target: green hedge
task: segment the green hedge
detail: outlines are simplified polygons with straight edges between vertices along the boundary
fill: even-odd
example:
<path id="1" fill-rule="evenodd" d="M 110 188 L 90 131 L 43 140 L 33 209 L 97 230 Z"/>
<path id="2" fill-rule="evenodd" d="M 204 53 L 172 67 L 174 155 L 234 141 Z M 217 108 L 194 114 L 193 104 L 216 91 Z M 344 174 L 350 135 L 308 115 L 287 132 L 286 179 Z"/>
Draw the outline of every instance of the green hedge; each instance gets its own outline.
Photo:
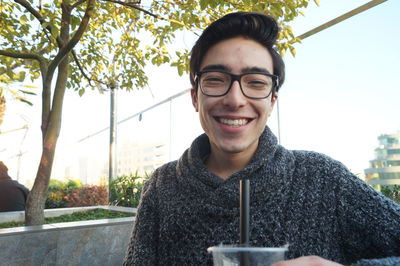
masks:
<path id="1" fill-rule="evenodd" d="M 121 218 L 133 216 L 133 214 L 131 213 L 115 212 L 117 211 L 98 209 L 91 210 L 82 212 L 75 212 L 71 214 L 63 215 L 56 217 L 49 217 L 45 218 L 44 224 L 48 224 L 57 223 L 77 221 L 95 220 L 102 219 Z M 21 226 L 25 226 L 25 222 L 17 222 L 13 221 L 11 222 L 0 223 L 0 229 L 5 228 L 17 227 Z"/>
<path id="2" fill-rule="evenodd" d="M 66 203 L 65 206 L 68 207 L 94 206 L 103 205 L 108 205 L 109 201 L 108 200 L 108 189 L 104 186 L 98 186 L 86 185 L 74 190 L 69 194 L 65 196 Z"/>
<path id="3" fill-rule="evenodd" d="M 400 185 L 385 185 L 381 187 L 381 193 L 387 197 L 400 204 Z"/>
<path id="4" fill-rule="evenodd" d="M 81 188 L 83 186 L 80 180 L 75 180 L 71 179 L 65 182 L 63 182 L 59 180 L 51 179 L 49 183 L 49 185 L 47 197 L 45 207 L 46 209 L 55 208 L 60 208 L 65 207 L 65 206 L 67 202 L 67 195 L 71 194 L 74 190 Z"/>
<path id="5" fill-rule="evenodd" d="M 119 177 L 111 181 L 110 187 L 111 193 L 110 197 L 111 197 L 110 201 L 112 205 L 128 207 L 136 207 L 138 206 L 141 194 L 144 184 L 148 180 L 149 174 L 144 177 L 139 176 L 137 172 L 135 174 L 119 176 Z"/>
<path id="6" fill-rule="evenodd" d="M 84 185 L 78 180 L 71 180 L 64 182 L 57 180 L 50 180 L 45 209 L 55 208 L 102 205 L 108 205 L 108 189 L 104 186 L 96 186 Z M 110 204 L 115 206 L 134 207 L 138 206 L 144 183 L 149 179 L 149 175 L 141 176 L 136 173 L 134 174 L 120 176 L 111 181 L 110 188 L 111 195 Z"/>
<path id="7" fill-rule="evenodd" d="M 70 179 L 69 181 L 63 182 L 59 180 L 50 180 L 48 192 L 46 201 L 45 206 L 46 209 L 56 208 L 71 207 L 92 206 L 103 205 L 108 205 L 108 189 L 104 186 L 100 186 L 82 185 L 81 181 L 75 180 Z"/>

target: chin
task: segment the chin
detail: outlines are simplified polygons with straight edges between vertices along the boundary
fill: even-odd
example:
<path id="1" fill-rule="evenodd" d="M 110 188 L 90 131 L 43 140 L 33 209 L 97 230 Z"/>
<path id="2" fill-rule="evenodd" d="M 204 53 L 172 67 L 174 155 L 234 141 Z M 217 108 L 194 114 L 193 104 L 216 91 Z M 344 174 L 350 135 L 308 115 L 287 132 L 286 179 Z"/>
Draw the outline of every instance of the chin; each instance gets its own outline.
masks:
<path id="1" fill-rule="evenodd" d="M 249 149 L 251 145 L 244 145 L 242 144 L 238 145 L 238 143 L 234 143 L 236 144 L 226 145 L 221 145 L 219 149 L 226 153 L 240 153 L 245 151 Z"/>

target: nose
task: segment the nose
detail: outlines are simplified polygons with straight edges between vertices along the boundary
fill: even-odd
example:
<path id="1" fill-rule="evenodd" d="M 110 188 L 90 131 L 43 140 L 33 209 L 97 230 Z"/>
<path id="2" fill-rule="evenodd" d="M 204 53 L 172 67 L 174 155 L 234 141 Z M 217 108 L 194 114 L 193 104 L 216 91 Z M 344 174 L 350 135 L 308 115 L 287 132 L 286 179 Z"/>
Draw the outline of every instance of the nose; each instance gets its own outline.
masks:
<path id="1" fill-rule="evenodd" d="M 245 96 L 243 94 L 241 90 L 239 82 L 237 80 L 233 82 L 231 87 L 227 94 L 223 97 L 223 104 L 233 109 L 235 109 L 245 105 L 245 104 L 247 100 Z"/>

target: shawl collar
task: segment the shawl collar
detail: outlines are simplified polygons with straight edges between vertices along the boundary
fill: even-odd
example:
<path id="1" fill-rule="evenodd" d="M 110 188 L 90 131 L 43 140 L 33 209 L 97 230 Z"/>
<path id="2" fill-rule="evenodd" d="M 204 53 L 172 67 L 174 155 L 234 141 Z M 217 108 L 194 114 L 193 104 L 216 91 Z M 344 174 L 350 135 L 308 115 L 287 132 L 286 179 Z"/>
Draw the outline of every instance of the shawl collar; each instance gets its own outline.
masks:
<path id="1" fill-rule="evenodd" d="M 285 183 L 290 181 L 294 167 L 294 157 L 291 151 L 285 149 L 277 143 L 277 139 L 269 128 L 266 127 L 259 139 L 259 145 L 253 157 L 248 166 L 238 172 L 235 173 L 227 179 L 223 179 L 215 175 L 208 170 L 202 159 L 210 152 L 210 146 L 208 136 L 203 134 L 194 140 L 190 148 L 184 152 L 182 156 L 178 161 L 176 166 L 178 182 L 182 188 L 186 187 L 190 191 L 198 196 L 206 198 L 212 201 L 212 204 L 237 206 L 238 202 L 239 186 L 239 181 L 241 178 L 248 177 L 251 183 L 251 195 L 254 201 L 257 201 L 257 195 L 264 195 L 266 188 L 273 194 L 283 192 Z"/>

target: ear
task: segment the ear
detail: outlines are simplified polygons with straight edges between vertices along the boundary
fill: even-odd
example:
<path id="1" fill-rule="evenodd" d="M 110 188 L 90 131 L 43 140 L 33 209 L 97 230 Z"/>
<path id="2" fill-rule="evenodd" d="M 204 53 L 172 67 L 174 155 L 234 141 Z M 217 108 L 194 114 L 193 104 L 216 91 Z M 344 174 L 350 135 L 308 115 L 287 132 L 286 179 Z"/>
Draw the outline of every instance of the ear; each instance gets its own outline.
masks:
<path id="1" fill-rule="evenodd" d="M 271 99 L 271 108 L 273 108 L 278 99 L 278 93 L 275 92 L 272 96 Z"/>
<path id="2" fill-rule="evenodd" d="M 198 112 L 198 100 L 195 88 L 192 87 L 191 92 L 192 104 L 194 107 L 196 112 Z"/>
<path id="3" fill-rule="evenodd" d="M 270 111 L 268 115 L 269 118 L 270 116 L 271 115 L 276 102 L 278 101 L 278 95 L 276 92 L 271 96 Z"/>

